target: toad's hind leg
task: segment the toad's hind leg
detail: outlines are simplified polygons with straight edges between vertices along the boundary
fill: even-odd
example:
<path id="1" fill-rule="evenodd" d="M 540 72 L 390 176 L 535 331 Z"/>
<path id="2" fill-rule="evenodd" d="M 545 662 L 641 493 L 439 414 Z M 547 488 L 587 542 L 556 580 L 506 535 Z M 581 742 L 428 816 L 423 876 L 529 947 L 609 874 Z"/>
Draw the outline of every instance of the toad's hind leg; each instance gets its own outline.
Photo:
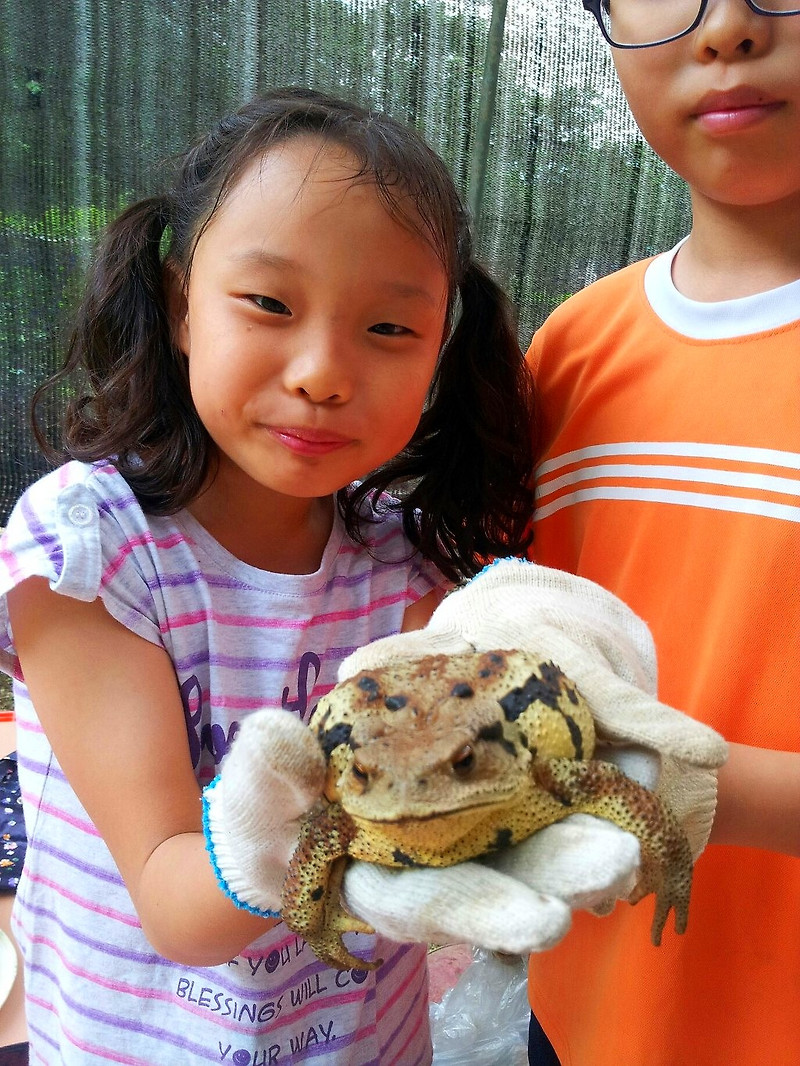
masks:
<path id="1" fill-rule="evenodd" d="M 658 946 L 670 911 L 675 910 L 675 930 L 682 934 L 686 930 L 692 875 L 692 855 L 687 838 L 674 816 L 653 793 L 626 776 L 614 765 L 597 761 L 582 762 L 566 759 L 537 760 L 533 768 L 534 781 L 564 807 L 564 814 L 583 812 L 606 818 L 638 838 L 641 849 L 641 866 L 636 888 L 629 901 L 635 903 L 651 892 L 656 893 L 656 906 L 651 933 L 652 942 Z"/>
<path id="2" fill-rule="evenodd" d="M 342 933 L 350 931 L 373 933 L 371 927 L 343 910 L 340 900 L 340 890 L 347 863 L 347 850 L 355 832 L 352 822 L 337 803 L 314 812 L 302 824 L 298 845 L 290 861 L 283 888 L 281 914 L 287 926 L 306 941 L 318 957 L 328 965 L 337 969 L 357 968 L 370 970 L 377 968 L 382 960 L 369 962 L 352 955 L 341 941 Z"/>

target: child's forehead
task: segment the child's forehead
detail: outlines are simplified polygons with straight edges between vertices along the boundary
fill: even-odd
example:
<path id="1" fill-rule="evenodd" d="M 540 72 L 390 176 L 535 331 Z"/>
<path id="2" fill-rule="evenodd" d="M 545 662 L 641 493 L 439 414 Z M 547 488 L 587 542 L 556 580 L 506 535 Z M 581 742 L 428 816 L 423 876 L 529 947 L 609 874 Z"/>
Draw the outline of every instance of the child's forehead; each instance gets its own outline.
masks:
<path id="1" fill-rule="evenodd" d="M 341 146 L 317 138 L 299 137 L 273 147 L 250 160 L 239 173 L 199 237 L 195 257 L 205 262 L 217 255 L 228 256 L 231 252 L 239 259 L 301 262 L 309 257 L 321 257 L 333 261 L 344 256 L 365 262 L 376 248 L 381 255 L 412 256 L 419 269 L 429 270 L 428 260 L 435 258 L 437 275 L 443 262 L 411 198 L 399 184 L 390 188 L 387 197 L 373 174 L 364 171 L 358 159 Z"/>
<path id="2" fill-rule="evenodd" d="M 371 221 L 375 228 L 398 227 L 417 239 L 431 241 L 416 201 L 400 175 L 385 176 L 377 173 L 344 145 L 313 134 L 302 134 L 272 146 L 249 160 L 232 180 L 210 225 L 248 207 L 257 211 L 260 206 L 268 216 L 286 218 L 290 213 L 301 216 L 342 209 L 344 214 L 354 212 Z"/>

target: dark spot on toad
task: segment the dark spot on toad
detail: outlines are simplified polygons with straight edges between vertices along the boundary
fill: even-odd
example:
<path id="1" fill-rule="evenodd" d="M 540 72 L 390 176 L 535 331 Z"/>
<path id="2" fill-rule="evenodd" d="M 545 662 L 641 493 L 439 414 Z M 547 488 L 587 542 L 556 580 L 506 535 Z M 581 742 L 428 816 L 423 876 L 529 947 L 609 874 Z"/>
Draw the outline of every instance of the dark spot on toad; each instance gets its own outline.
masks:
<path id="1" fill-rule="evenodd" d="M 325 892 L 325 886 L 318 886 L 311 891 L 311 899 L 316 902 L 320 900 L 323 896 Z"/>
<path id="2" fill-rule="evenodd" d="M 498 721 L 490 725 L 485 726 L 477 733 L 477 739 L 492 742 L 498 742 L 510 755 L 516 755 L 516 749 L 513 743 L 504 736 L 502 723 Z"/>
<path id="3" fill-rule="evenodd" d="M 516 721 L 525 710 L 534 702 L 539 702 L 552 709 L 557 709 L 562 690 L 563 673 L 551 663 L 542 663 L 540 667 L 541 677 L 533 673 L 522 687 L 515 687 L 498 701 L 503 709 L 508 721 Z"/>
<path id="4" fill-rule="evenodd" d="M 462 698 L 468 698 L 474 695 L 474 691 L 468 683 L 464 682 L 456 683 L 451 691 L 451 697 Z"/>
<path id="5" fill-rule="evenodd" d="M 575 753 L 575 757 L 577 761 L 583 761 L 583 739 L 581 731 L 578 725 L 570 715 L 564 714 L 563 716 L 569 730 Z"/>
<path id="6" fill-rule="evenodd" d="M 334 749 L 340 745 L 349 744 L 352 730 L 352 726 L 348 723 L 338 723 L 329 730 L 322 732 L 319 737 L 320 744 L 327 759 L 329 759 Z"/>
<path id="7" fill-rule="evenodd" d="M 385 698 L 384 703 L 385 707 L 391 711 L 401 710 L 407 704 L 407 698 L 402 695 L 393 695 Z"/>
<path id="8" fill-rule="evenodd" d="M 405 853 L 398 849 L 393 850 L 393 860 L 399 865 L 413 867 L 424 865 L 416 861 Z"/>
<path id="9" fill-rule="evenodd" d="M 510 846 L 513 841 L 513 835 L 511 830 L 507 828 L 499 828 L 494 841 L 491 846 L 491 850 L 500 850 Z"/>
<path id="10" fill-rule="evenodd" d="M 373 677 L 367 676 L 362 676 L 357 683 L 359 688 L 366 693 L 370 702 L 378 698 L 380 694 L 380 685 Z"/>

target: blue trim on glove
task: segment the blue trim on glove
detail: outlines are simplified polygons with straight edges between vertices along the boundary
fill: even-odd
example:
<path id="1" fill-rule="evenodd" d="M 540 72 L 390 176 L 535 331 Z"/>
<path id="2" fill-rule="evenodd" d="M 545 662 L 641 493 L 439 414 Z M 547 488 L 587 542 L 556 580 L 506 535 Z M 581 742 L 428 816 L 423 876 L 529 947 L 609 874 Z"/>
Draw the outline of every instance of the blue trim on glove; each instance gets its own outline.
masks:
<path id="1" fill-rule="evenodd" d="M 221 890 L 238 908 L 264 918 L 282 918 L 281 913 L 276 911 L 258 908 L 243 900 L 235 891 L 231 889 L 220 868 L 215 852 L 209 819 L 209 800 L 207 794 L 218 785 L 221 777 L 217 776 L 202 792 L 203 814 L 202 820 L 206 851 L 208 852 L 217 883 Z"/>

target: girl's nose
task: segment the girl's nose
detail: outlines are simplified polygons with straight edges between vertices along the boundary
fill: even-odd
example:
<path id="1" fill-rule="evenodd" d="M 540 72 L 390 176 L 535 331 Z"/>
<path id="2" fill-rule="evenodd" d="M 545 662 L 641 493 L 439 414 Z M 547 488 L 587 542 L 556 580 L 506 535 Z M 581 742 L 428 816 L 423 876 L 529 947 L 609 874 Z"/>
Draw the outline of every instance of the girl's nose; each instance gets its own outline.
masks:
<path id="1" fill-rule="evenodd" d="M 351 376 L 340 339 L 333 337 L 306 337 L 300 349 L 287 363 L 284 373 L 284 384 L 288 391 L 306 398 L 309 402 L 317 404 L 346 402 L 352 394 Z"/>

